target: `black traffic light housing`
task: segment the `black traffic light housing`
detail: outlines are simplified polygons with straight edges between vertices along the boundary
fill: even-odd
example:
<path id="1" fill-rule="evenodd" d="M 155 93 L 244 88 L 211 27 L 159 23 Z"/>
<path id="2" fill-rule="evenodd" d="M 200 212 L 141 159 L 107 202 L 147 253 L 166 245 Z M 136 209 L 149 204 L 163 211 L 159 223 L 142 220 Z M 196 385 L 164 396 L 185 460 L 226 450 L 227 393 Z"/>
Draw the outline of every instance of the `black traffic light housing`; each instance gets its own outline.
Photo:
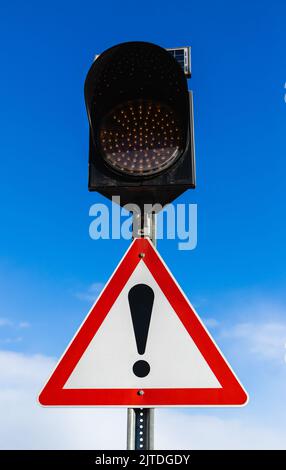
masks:
<path id="1" fill-rule="evenodd" d="M 84 93 L 90 127 L 89 148 L 89 178 L 88 187 L 90 191 L 96 191 L 111 199 L 114 196 L 120 196 L 120 204 L 134 203 L 142 207 L 147 203 L 153 204 L 159 203 L 163 206 L 177 197 L 186 190 L 195 186 L 194 132 L 193 127 L 193 105 L 192 94 L 188 90 L 187 80 L 181 67 L 174 57 L 166 50 L 156 45 L 144 42 L 129 42 L 114 46 L 99 55 L 92 65 L 86 77 Z M 172 124 L 179 127 L 181 133 L 177 138 L 180 142 L 180 151 L 174 160 L 166 166 L 158 167 L 154 173 L 144 174 L 142 168 L 137 174 L 125 173 L 123 168 L 118 171 L 115 166 L 110 166 L 103 150 L 102 137 L 102 122 L 111 114 L 112 121 L 112 110 L 120 109 L 128 122 L 128 117 L 120 107 L 123 104 L 132 110 L 132 103 L 137 103 L 137 111 L 141 106 L 141 102 L 149 115 L 147 104 L 153 103 L 162 105 L 165 115 L 170 109 L 169 115 L 175 115 L 177 120 L 170 121 L 169 138 L 173 139 L 170 135 Z M 132 134 L 138 147 L 139 143 L 139 127 L 136 127 L 138 138 Z M 136 162 L 133 166 L 139 165 L 143 168 L 145 161 L 141 164 Z M 146 160 L 143 150 L 139 157 Z M 143 135 L 140 145 L 145 144 Z M 151 132 L 146 127 L 145 135 Z M 155 125 L 158 118 L 153 119 Z M 114 153 L 110 155 L 120 155 Z"/>

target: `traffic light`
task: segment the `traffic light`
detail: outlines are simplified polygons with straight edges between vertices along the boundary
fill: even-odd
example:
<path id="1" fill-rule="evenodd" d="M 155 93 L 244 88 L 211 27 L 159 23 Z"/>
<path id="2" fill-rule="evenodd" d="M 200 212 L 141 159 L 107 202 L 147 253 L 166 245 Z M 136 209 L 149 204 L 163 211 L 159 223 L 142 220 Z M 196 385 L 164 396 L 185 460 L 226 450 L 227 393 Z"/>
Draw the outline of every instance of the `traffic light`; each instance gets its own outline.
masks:
<path id="1" fill-rule="evenodd" d="M 187 189 L 195 187 L 194 141 L 193 126 L 193 105 L 192 94 L 188 90 L 186 74 L 172 53 L 156 45 L 144 42 L 129 42 L 114 46 L 98 56 L 92 65 L 86 77 L 84 93 L 90 128 L 89 155 L 89 190 L 98 192 L 109 198 L 120 196 L 121 204 L 134 203 L 141 207 L 146 203 L 152 204 L 159 203 L 163 206 L 177 197 Z"/>

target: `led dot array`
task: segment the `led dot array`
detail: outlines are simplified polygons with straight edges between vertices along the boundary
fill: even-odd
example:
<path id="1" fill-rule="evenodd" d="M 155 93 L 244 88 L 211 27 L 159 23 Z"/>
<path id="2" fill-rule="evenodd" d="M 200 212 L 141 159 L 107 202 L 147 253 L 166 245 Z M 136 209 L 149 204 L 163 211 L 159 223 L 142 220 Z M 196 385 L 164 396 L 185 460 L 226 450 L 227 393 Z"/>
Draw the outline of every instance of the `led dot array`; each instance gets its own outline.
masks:
<path id="1" fill-rule="evenodd" d="M 163 170 L 171 165 L 182 151 L 182 132 L 175 114 L 168 106 L 156 102 L 139 100 L 132 102 L 125 103 L 113 110 L 106 116 L 102 123 L 99 133 L 99 139 L 103 156 L 109 165 L 118 171 L 136 176 L 154 174 Z"/>

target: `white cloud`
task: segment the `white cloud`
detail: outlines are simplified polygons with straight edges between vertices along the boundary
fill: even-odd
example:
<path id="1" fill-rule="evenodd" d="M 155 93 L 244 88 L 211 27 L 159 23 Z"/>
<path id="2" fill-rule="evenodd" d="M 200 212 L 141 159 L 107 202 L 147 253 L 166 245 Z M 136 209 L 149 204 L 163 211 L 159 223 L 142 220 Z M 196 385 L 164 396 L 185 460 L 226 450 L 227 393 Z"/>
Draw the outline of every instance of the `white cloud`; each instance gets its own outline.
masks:
<path id="1" fill-rule="evenodd" d="M 12 352 L 0 351 L 0 445 L 2 449 L 124 449 L 126 445 L 126 409 L 58 408 L 44 408 L 37 404 L 37 395 L 56 364 L 54 359 L 40 355 L 31 356 Z M 282 432 L 274 426 L 259 425 L 254 415 L 246 414 L 246 407 L 243 412 L 239 409 L 234 410 L 235 419 L 229 417 L 229 410 L 222 410 L 218 413 L 212 409 L 198 414 L 197 410 L 176 409 L 157 409 L 155 415 L 155 449 L 193 449 L 270 448 L 285 448 L 286 438 L 285 428 Z M 221 417 L 223 411 L 225 411 L 225 417 Z"/>
<path id="2" fill-rule="evenodd" d="M 19 343 L 23 341 L 23 337 L 19 335 L 18 329 L 19 330 L 25 329 L 31 326 L 30 325 L 27 321 L 17 322 L 17 323 L 7 318 L 3 318 L 0 318 L 0 327 L 2 327 L 0 341 L 0 345 L 7 345 Z M 9 330 L 9 334 L 7 333 Z"/>
<path id="3" fill-rule="evenodd" d="M 22 341 L 23 341 L 23 337 L 19 337 L 19 336 L 17 337 L 13 337 L 15 338 L 9 337 L 1 338 L 0 340 L 0 344 L 7 344 L 5 345 L 9 344 L 18 343 Z"/>
<path id="4" fill-rule="evenodd" d="M 97 409 L 85 408 L 81 409 L 53 408 L 43 408 L 37 402 L 37 396 L 55 365 L 55 361 L 51 358 L 40 355 L 30 356 L 18 353 L 3 351 L 0 354 L 0 445 L 2 449 L 78 449 L 125 448 L 125 438 L 124 434 L 126 410 L 122 409 Z"/>
<path id="5" fill-rule="evenodd" d="M 283 359 L 285 355 L 286 335 L 286 322 L 278 322 L 256 322 L 239 323 L 227 330 L 222 330 L 222 337 L 243 341 L 244 345 L 248 351 L 264 359 L 284 360 Z"/>
<path id="6" fill-rule="evenodd" d="M 220 325 L 218 321 L 214 318 L 204 318 L 202 319 L 203 323 L 206 327 L 207 328 L 211 329 L 216 328 Z"/>
<path id="7" fill-rule="evenodd" d="M 18 324 L 18 328 L 23 329 L 29 328 L 31 326 L 29 322 L 23 321 Z"/>
<path id="8" fill-rule="evenodd" d="M 286 308 L 284 303 L 276 299 L 272 299 L 258 295 L 245 294 L 240 293 L 228 298 L 220 300 L 216 302 L 216 309 L 214 316 L 202 320 L 208 329 L 215 329 L 215 334 L 219 344 L 224 343 L 229 346 L 241 356 L 250 355 L 261 360 L 270 360 L 282 363 L 285 362 L 286 344 Z M 224 307 L 221 313 L 221 306 Z"/>
<path id="9" fill-rule="evenodd" d="M 282 431 L 277 429 L 257 424 L 254 419 L 225 418 L 217 417 L 213 411 L 208 415 L 201 414 L 193 416 L 189 412 L 167 411 L 164 410 L 159 413 L 157 426 L 158 442 L 160 445 L 160 449 L 228 449 L 286 449 L 286 430 Z"/>
<path id="10" fill-rule="evenodd" d="M 26 321 L 23 321 L 16 323 L 13 321 L 7 318 L 1 317 L 0 320 L 0 327 L 9 327 L 19 329 L 25 328 L 29 328 L 30 327 L 30 323 Z"/>
<path id="11" fill-rule="evenodd" d="M 99 282 L 98 282 L 91 284 L 85 291 L 77 292 L 75 293 L 75 297 L 79 299 L 80 300 L 82 300 L 90 302 L 94 302 L 97 298 L 101 292 L 104 286 L 104 284 Z"/>
<path id="12" fill-rule="evenodd" d="M 10 326 L 14 325 L 13 324 L 9 319 L 1 317 L 0 320 L 0 327 Z"/>

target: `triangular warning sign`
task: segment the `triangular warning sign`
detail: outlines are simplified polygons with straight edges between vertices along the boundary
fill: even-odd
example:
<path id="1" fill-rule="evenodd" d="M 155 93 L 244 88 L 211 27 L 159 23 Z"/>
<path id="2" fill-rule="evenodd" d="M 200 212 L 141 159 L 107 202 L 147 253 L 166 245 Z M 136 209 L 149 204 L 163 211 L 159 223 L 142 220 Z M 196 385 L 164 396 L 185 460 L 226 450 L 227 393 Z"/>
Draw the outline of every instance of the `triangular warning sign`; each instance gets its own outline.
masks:
<path id="1" fill-rule="evenodd" d="M 40 395 L 39 400 L 42 405 L 61 406 L 114 406 L 137 407 L 178 406 L 206 406 L 245 405 L 248 398 L 245 391 L 199 318 L 192 306 L 188 301 L 156 250 L 148 239 L 135 239 L 62 357 Z"/>

